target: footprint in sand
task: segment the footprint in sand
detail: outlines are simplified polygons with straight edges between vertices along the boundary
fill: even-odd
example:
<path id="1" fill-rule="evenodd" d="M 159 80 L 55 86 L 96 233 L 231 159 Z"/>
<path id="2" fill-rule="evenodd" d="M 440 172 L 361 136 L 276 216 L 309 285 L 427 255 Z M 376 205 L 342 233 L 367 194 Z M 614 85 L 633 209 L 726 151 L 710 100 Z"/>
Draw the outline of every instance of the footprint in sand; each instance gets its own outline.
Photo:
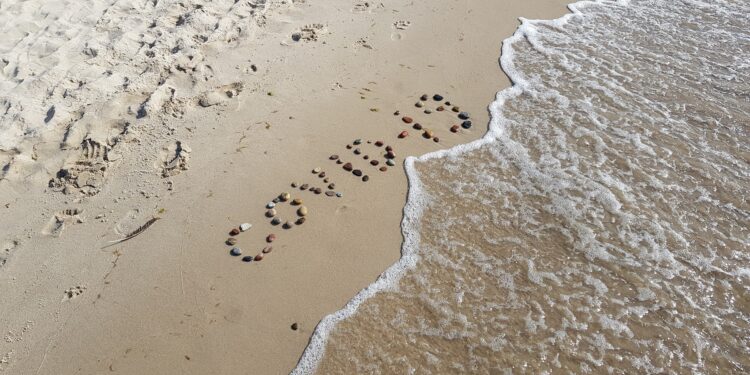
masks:
<path id="1" fill-rule="evenodd" d="M 0 269 L 4 266 L 10 258 L 12 253 L 17 247 L 19 245 L 19 241 L 15 240 L 8 240 L 3 242 L 0 246 Z"/>
<path id="2" fill-rule="evenodd" d="M 391 33 L 391 39 L 395 41 L 395 40 L 399 40 L 403 39 L 403 35 L 400 31 L 404 31 L 408 29 L 410 27 L 411 23 L 410 21 L 400 20 L 393 23 L 393 27 L 395 31 Z"/>
<path id="3" fill-rule="evenodd" d="M 55 237 L 59 237 L 65 228 L 65 224 L 77 224 L 85 222 L 81 216 L 84 211 L 74 208 L 72 209 L 66 209 L 59 212 L 54 215 L 53 216 L 42 230 L 42 234 Z"/>
<path id="4" fill-rule="evenodd" d="M 244 87 L 242 83 L 237 82 L 219 87 L 203 94 L 198 100 L 198 104 L 202 107 L 209 107 L 224 103 L 238 96 L 242 92 Z"/>
<path id="5" fill-rule="evenodd" d="M 64 291 L 64 295 L 63 300 L 64 301 L 70 300 L 76 298 L 84 293 L 84 292 L 87 288 L 84 286 L 75 286 Z"/>
<path id="6" fill-rule="evenodd" d="M 313 41 L 317 41 L 320 37 L 328 32 L 326 27 L 322 24 L 308 24 L 299 29 L 298 31 L 294 32 L 291 36 L 292 41 L 296 42 L 303 41 L 309 42 Z"/>
<path id="7" fill-rule="evenodd" d="M 162 148 L 160 160 L 157 166 L 161 171 L 161 175 L 165 178 L 175 176 L 188 169 L 189 156 L 191 151 L 190 147 L 180 141 L 176 141 Z"/>

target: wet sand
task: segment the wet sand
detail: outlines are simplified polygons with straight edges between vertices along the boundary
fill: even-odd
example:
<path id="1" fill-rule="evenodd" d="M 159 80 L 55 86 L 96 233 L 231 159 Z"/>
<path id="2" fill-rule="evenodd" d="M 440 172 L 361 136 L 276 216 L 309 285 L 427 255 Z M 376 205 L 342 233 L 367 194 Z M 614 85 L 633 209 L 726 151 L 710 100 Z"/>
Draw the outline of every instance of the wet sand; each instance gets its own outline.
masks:
<path id="1" fill-rule="evenodd" d="M 271 13 L 256 36 L 239 47 L 208 56 L 216 80 L 230 89 L 239 81 L 243 88 L 212 107 L 194 107 L 178 117 L 133 120 L 135 130 L 143 129 L 108 174 L 101 192 L 85 198 L 53 191 L 35 179 L 0 182 L 2 243 L 9 256 L 0 270 L 0 319 L 8 332 L 0 347 L 0 368 L 9 373 L 132 373 L 140 371 L 164 373 L 285 373 L 294 367 L 319 319 L 336 310 L 398 259 L 402 239 L 399 224 L 408 186 L 402 166 L 404 156 L 421 154 L 479 138 L 487 130 L 486 106 L 508 82 L 497 64 L 501 41 L 517 27 L 517 17 L 554 18 L 565 12 L 564 1 L 485 3 L 438 1 L 426 5 L 400 1 L 384 6 L 334 1 L 319 4 L 303 2 Z M 358 138 L 384 141 L 395 148 L 397 165 L 384 172 L 369 169 L 370 181 L 362 182 L 328 159 L 332 153 L 356 160 L 345 145 Z M 264 205 L 285 190 L 303 199 L 310 212 L 304 225 L 288 230 L 270 226 Z M 452 135 L 447 129 L 457 121 L 451 111 L 423 114 L 413 104 L 424 94 L 439 93 L 472 115 L 473 129 Z M 227 231 L 245 221 L 254 227 L 236 238 L 249 255 L 258 253 L 268 232 L 277 234 L 273 252 L 258 264 L 246 264 L 228 254 Z M 290 188 L 290 182 L 323 184 L 310 171 L 317 166 L 325 170 L 343 196 L 337 199 Z M 166 178 L 161 177 L 175 150 L 154 149 L 154 144 L 189 144 L 188 168 Z M 441 142 L 424 139 L 392 113 L 398 110 L 435 131 Z M 154 214 L 162 218 L 136 238 L 101 250 L 111 240 L 146 222 Z M 80 210 L 81 224 L 67 218 L 64 231 L 50 230 L 50 219 L 68 209 Z M 310 23 L 325 25 L 302 32 L 302 40 L 294 42 L 291 35 Z M 291 206 L 279 207 L 279 215 L 294 217 Z M 403 129 L 411 133 L 405 140 L 396 137 Z"/>

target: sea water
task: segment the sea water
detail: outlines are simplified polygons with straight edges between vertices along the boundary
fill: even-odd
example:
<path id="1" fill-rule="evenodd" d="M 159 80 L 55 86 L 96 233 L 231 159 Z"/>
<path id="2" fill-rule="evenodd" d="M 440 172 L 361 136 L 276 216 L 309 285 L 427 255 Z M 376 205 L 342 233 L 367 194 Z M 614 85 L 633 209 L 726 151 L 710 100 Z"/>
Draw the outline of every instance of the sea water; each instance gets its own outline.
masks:
<path id="1" fill-rule="evenodd" d="M 678 1 L 635 0 L 628 2 L 576 3 L 572 14 L 554 21 L 526 21 L 503 45 L 502 65 L 515 84 L 490 105 L 492 116 L 491 130 L 482 141 L 407 161 L 411 189 L 403 223 L 404 237 L 403 258 L 344 308 L 321 322 L 294 373 L 400 374 L 421 373 L 750 373 L 750 86 L 750 3 L 744 0 Z"/>

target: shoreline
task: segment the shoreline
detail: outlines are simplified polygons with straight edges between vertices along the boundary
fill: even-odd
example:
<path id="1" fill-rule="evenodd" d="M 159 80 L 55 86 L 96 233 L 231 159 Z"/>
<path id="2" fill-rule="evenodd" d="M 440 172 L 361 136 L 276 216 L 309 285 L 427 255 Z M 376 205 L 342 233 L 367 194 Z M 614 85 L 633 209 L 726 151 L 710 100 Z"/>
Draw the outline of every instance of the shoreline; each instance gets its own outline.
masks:
<path id="1" fill-rule="evenodd" d="M 9 352 L 7 370 L 37 370 L 41 373 L 158 370 L 164 372 L 286 372 L 293 368 L 319 320 L 342 306 L 399 259 L 402 239 L 398 221 L 406 194 L 406 176 L 396 167 L 366 185 L 335 175 L 345 196 L 331 204 L 322 197 L 310 197 L 311 219 L 300 231 L 283 232 L 285 243 L 260 265 L 245 265 L 225 253 L 222 243 L 229 228 L 247 220 L 256 226 L 249 232 L 261 236 L 265 203 L 318 165 L 329 169 L 328 156 L 356 137 L 394 137 L 402 127 L 392 116 L 393 110 L 412 110 L 414 98 L 423 93 L 443 92 L 476 116 L 472 132 L 452 138 L 441 134 L 447 147 L 481 136 L 486 97 L 508 83 L 496 63 L 498 50 L 476 46 L 489 30 L 501 35 L 517 25 L 473 25 L 471 30 L 446 25 L 445 35 L 461 36 L 446 46 L 436 41 L 429 27 L 453 19 L 450 0 L 428 13 L 405 4 L 358 13 L 340 8 L 340 4 L 307 5 L 271 16 L 251 50 L 261 57 L 248 59 L 242 47 L 223 54 L 213 65 L 224 85 L 231 85 L 233 73 L 252 62 L 265 77 L 248 75 L 241 93 L 226 103 L 185 113 L 184 118 L 164 121 L 164 133 L 190 147 L 189 168 L 166 180 L 146 175 L 147 183 L 136 182 L 144 169 L 159 161 L 147 158 L 125 171 L 124 160 L 99 194 L 78 203 L 50 192 L 35 193 L 43 202 L 22 207 L 43 214 L 24 223 L 33 227 L 14 249 L 13 257 L 0 272 L 6 289 L 2 294 L 4 324 L 24 339 L 3 344 L 0 357 Z M 68 225 L 58 238 L 33 234 L 57 210 L 46 208 L 44 201 L 58 201 L 58 207 L 84 206 L 84 223 Z M 563 2 L 546 2 L 529 6 L 518 3 L 486 6 L 513 21 L 519 15 L 541 18 L 564 12 Z M 116 237 L 113 228 L 135 227 L 164 208 L 163 218 L 139 236 L 103 254 L 98 248 Z M 288 37 L 302 25 L 322 22 L 326 25 L 315 40 L 293 43 Z M 420 141 L 400 148 L 400 156 L 430 153 L 435 144 Z M 410 25 L 402 31 L 393 24 L 406 19 Z M 257 238 L 242 245 L 251 248 L 259 246 Z M 464 59 L 448 61 L 458 49 Z M 290 323 L 299 321 L 300 331 L 290 331 Z M 40 305 L 27 300 L 29 294 L 36 295 Z M 431 51 L 415 57 L 413 51 Z"/>

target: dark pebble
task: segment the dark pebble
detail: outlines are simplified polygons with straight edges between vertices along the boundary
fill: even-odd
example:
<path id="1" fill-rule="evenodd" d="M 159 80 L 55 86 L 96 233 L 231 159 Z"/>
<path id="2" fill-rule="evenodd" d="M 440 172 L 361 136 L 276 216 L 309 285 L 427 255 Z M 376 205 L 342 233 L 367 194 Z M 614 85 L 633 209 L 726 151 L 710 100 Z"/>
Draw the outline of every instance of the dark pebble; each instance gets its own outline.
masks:
<path id="1" fill-rule="evenodd" d="M 266 246 L 262 251 L 262 253 L 266 254 L 271 252 L 273 249 L 273 247 L 271 246 Z"/>
<path id="2" fill-rule="evenodd" d="M 460 112 L 458 115 L 459 118 L 463 120 L 465 120 L 469 119 L 470 116 L 468 112 Z"/>
<path id="3" fill-rule="evenodd" d="M 238 256 L 242 254 L 242 250 L 236 247 L 235 247 L 230 250 L 230 254 L 233 256 Z"/>
<path id="4" fill-rule="evenodd" d="M 444 107 L 442 106 L 440 106 L 435 109 L 439 112 L 440 112 L 444 111 Z"/>
<path id="5" fill-rule="evenodd" d="M 326 177 L 326 173 L 324 171 L 318 174 L 319 179 L 320 178 L 324 178 Z"/>
<path id="6" fill-rule="evenodd" d="M 396 156 L 394 152 L 392 151 L 388 151 L 385 156 L 388 159 L 394 159 Z"/>
<path id="7" fill-rule="evenodd" d="M 328 188 L 332 190 L 335 189 L 335 185 L 336 184 L 332 183 L 328 185 Z"/>
<path id="8" fill-rule="evenodd" d="M 335 160 L 339 159 L 339 156 L 334 154 L 335 155 L 332 155 L 328 158 L 331 160 Z"/>
<path id="9" fill-rule="evenodd" d="M 348 149 L 352 149 L 353 146 L 349 144 L 347 144 L 346 147 Z"/>
<path id="10" fill-rule="evenodd" d="M 296 32 L 292 34 L 291 37 L 293 41 L 298 42 L 301 38 L 301 33 L 297 32 Z"/>
<path id="11" fill-rule="evenodd" d="M 421 124 L 417 123 L 416 122 L 413 126 L 413 128 L 417 130 L 421 130 L 423 128 Z"/>
<path id="12" fill-rule="evenodd" d="M 439 142 L 439 137 L 434 137 L 433 140 L 436 144 L 437 143 Z"/>
<path id="13" fill-rule="evenodd" d="M 241 231 L 237 228 L 232 229 L 229 233 L 231 236 L 235 236 L 239 234 L 240 232 Z"/>
<path id="14" fill-rule="evenodd" d="M 389 169 L 385 166 L 381 166 L 379 170 L 382 172 L 384 172 L 388 170 Z"/>
<path id="15" fill-rule="evenodd" d="M 423 94 L 420 98 L 420 100 L 424 101 L 428 100 L 429 96 L 427 94 Z"/>
<path id="16" fill-rule="evenodd" d="M 371 160 L 370 163 L 371 165 L 376 166 L 380 163 L 379 162 L 378 160 Z"/>
<path id="17" fill-rule="evenodd" d="M 353 150 L 354 154 L 359 155 L 361 152 L 362 151 L 358 148 L 357 148 Z"/>
<path id="18" fill-rule="evenodd" d="M 321 194 L 323 192 L 321 188 L 317 187 L 319 188 L 315 188 L 314 193 L 317 194 Z"/>
<path id="19" fill-rule="evenodd" d="M 413 119 L 410 117 L 406 116 L 405 115 L 402 119 L 403 122 L 408 124 L 413 122 Z"/>
<path id="20" fill-rule="evenodd" d="M 307 190 L 309 188 L 309 184 L 304 184 L 302 185 L 301 185 L 300 189 L 303 190 Z"/>
<path id="21" fill-rule="evenodd" d="M 276 235 L 274 234 L 269 234 L 266 239 L 267 242 L 270 243 L 274 241 L 275 239 L 276 241 Z"/>
<path id="22" fill-rule="evenodd" d="M 368 160 L 369 159 L 369 155 L 364 155 L 363 158 L 364 160 Z"/>
<path id="23" fill-rule="evenodd" d="M 362 176 L 362 174 L 363 174 L 361 170 L 357 169 L 353 170 L 352 173 L 356 176 Z"/>
<path id="24" fill-rule="evenodd" d="M 375 146 L 380 147 L 382 147 L 384 143 L 381 141 L 376 141 L 375 144 Z"/>
<path id="25" fill-rule="evenodd" d="M 385 150 L 388 152 L 393 151 L 393 150 L 392 146 L 388 145 L 390 146 L 386 146 Z"/>
<path id="26" fill-rule="evenodd" d="M 305 217 L 301 217 L 297 219 L 296 224 L 296 225 L 300 225 L 304 223 L 306 220 L 306 218 Z"/>
<path id="27" fill-rule="evenodd" d="M 251 262 L 255 259 L 254 258 L 253 256 L 246 256 L 242 258 L 242 261 L 245 262 Z"/>
<path id="28" fill-rule="evenodd" d="M 467 121 L 463 121 L 461 125 L 464 129 L 468 129 L 472 127 L 472 122 L 469 120 L 465 120 Z"/>
<path id="29" fill-rule="evenodd" d="M 442 95 L 436 94 L 433 96 L 433 100 L 438 101 L 442 101 L 444 99 Z"/>
<path id="30" fill-rule="evenodd" d="M 361 139 L 357 139 L 353 141 L 353 144 L 355 145 L 359 145 L 363 142 L 362 141 Z"/>
<path id="31" fill-rule="evenodd" d="M 336 164 L 342 164 L 343 162 L 343 161 L 339 159 L 340 160 L 336 160 Z"/>
<path id="32" fill-rule="evenodd" d="M 369 181 L 369 176 L 366 175 L 362 177 L 362 181 L 366 182 Z"/>
<path id="33" fill-rule="evenodd" d="M 347 163 L 343 165 L 343 169 L 347 171 L 352 171 L 353 167 L 351 163 Z"/>
<path id="34" fill-rule="evenodd" d="M 298 330 L 298 323 L 294 322 L 296 323 L 294 323 L 291 325 L 291 329 L 295 331 Z"/>
<path id="35" fill-rule="evenodd" d="M 396 116 L 400 115 L 400 110 L 399 112 L 398 110 L 394 112 L 393 115 Z"/>
<path id="36" fill-rule="evenodd" d="M 451 132 L 456 133 L 458 132 L 459 128 L 459 126 L 457 125 L 453 125 L 450 129 Z"/>
<path id="37" fill-rule="evenodd" d="M 325 192 L 326 195 L 330 197 L 331 197 L 335 196 L 335 192 L 331 190 L 329 190 Z"/>
<path id="38" fill-rule="evenodd" d="M 401 131 L 403 132 L 399 133 L 398 138 L 404 138 L 408 136 L 408 132 L 406 131 Z"/>
<path id="39" fill-rule="evenodd" d="M 458 113 L 460 111 L 460 107 L 456 106 L 453 106 L 452 109 L 452 111 Z"/>
<path id="40" fill-rule="evenodd" d="M 278 225 L 282 222 L 281 221 L 279 218 L 275 217 L 271 220 L 271 224 L 274 225 Z"/>
<path id="41" fill-rule="evenodd" d="M 451 102 L 450 101 L 446 101 L 445 104 L 446 106 L 450 106 L 451 104 Z"/>
<path id="42" fill-rule="evenodd" d="M 254 261 L 259 261 L 263 260 L 264 256 L 262 253 L 257 255 L 256 255 L 254 259 Z"/>

